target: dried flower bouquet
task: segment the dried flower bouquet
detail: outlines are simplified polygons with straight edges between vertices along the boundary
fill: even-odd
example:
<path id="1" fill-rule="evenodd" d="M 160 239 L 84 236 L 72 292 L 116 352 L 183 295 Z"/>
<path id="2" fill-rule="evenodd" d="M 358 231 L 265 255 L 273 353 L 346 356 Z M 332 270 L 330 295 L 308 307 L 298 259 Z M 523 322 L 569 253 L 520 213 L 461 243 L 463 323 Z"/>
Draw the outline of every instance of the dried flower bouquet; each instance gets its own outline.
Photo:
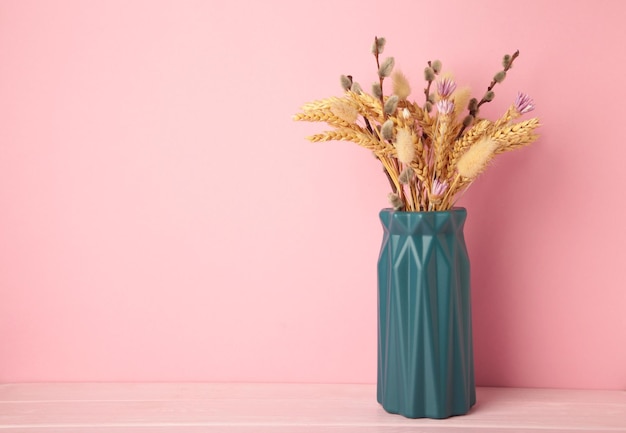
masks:
<path id="1" fill-rule="evenodd" d="M 495 99 L 494 86 L 504 80 L 519 52 L 504 56 L 502 63 L 503 69 L 494 76 L 481 100 L 470 98 L 469 89 L 459 89 L 451 75 L 441 73 L 441 61 L 429 61 L 425 71 L 424 103 L 420 105 L 407 99 L 411 92 L 409 82 L 402 72 L 394 70 L 394 57 L 389 57 L 381 62 L 380 56 L 385 46 L 385 38 L 375 38 L 372 49 L 378 68 L 378 81 L 372 85 L 372 94 L 364 93 L 361 86 L 349 76 L 341 75 L 341 83 L 345 93 L 343 97 L 332 97 L 308 103 L 302 107 L 302 112 L 295 115 L 293 120 L 324 122 L 334 128 L 307 138 L 314 142 L 337 140 L 352 141 L 370 150 L 381 162 L 392 189 L 389 199 L 394 209 L 409 211 L 439 211 L 451 209 L 458 198 L 485 169 L 496 155 L 528 145 L 538 137 L 533 131 L 540 125 L 537 118 L 515 123 L 514 120 L 534 109 L 534 102 L 521 92 L 502 117 L 494 122 L 479 117 L 480 106 Z M 388 96 L 383 93 L 384 80 L 390 77 L 392 82 L 392 94 Z"/>

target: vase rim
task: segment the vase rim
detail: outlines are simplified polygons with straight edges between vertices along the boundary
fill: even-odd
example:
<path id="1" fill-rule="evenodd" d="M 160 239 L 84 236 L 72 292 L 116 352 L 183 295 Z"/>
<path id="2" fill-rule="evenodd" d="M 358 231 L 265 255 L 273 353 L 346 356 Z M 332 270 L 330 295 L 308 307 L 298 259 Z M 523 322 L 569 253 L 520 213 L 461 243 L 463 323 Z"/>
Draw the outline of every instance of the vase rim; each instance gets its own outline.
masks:
<path id="1" fill-rule="evenodd" d="M 456 212 L 467 212 L 466 207 L 454 207 L 447 210 L 441 211 L 403 211 L 395 210 L 391 208 L 382 208 L 381 212 L 389 213 L 404 214 L 440 214 Z"/>

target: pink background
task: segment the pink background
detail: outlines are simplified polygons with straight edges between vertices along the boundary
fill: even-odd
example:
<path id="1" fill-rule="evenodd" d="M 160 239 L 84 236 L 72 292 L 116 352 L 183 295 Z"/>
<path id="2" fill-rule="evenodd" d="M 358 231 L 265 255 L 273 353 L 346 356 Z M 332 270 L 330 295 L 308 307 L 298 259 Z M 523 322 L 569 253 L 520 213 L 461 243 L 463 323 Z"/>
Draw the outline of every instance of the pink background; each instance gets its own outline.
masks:
<path id="1" fill-rule="evenodd" d="M 469 212 L 466 235 L 472 261 L 475 356 L 478 385 L 624 389 L 626 385 L 625 207 L 622 190 L 626 183 L 624 130 L 626 9 L 620 1 L 340 1 L 1 1 L 0 17 L 0 381 L 203 381 L 376 382 L 376 263 L 382 234 L 377 211 L 385 206 L 388 187 L 376 160 L 352 143 L 311 144 L 303 138 L 324 126 L 291 121 L 301 103 L 341 93 L 337 77 L 350 73 L 367 88 L 376 76 L 370 49 L 374 34 L 388 37 L 387 53 L 409 77 L 419 99 L 425 61 L 437 58 L 480 97 L 505 53 L 520 49 L 521 56 L 483 114 L 493 117 L 503 112 L 520 89 L 534 96 L 542 122 L 541 139 L 528 149 L 502 156 L 460 202 Z"/>

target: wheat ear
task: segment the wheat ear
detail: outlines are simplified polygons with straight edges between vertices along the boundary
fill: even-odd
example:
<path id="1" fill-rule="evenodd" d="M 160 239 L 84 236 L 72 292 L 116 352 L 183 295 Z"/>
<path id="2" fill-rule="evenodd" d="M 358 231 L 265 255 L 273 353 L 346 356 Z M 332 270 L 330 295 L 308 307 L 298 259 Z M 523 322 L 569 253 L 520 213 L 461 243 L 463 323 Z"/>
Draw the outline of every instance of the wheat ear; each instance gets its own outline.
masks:
<path id="1" fill-rule="evenodd" d="M 540 125 L 538 118 L 533 118 L 526 121 L 503 127 L 495 131 L 490 137 L 499 142 L 499 146 L 496 152 L 498 154 L 523 147 L 531 143 L 539 137 L 532 132 Z"/>

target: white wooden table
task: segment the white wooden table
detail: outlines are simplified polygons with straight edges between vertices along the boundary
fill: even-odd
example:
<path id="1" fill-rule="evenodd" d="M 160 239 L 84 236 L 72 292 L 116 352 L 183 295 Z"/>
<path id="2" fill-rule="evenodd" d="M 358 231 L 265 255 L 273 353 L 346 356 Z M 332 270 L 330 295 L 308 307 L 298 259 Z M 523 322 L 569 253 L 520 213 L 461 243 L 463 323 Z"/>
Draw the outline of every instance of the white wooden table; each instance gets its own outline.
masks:
<path id="1" fill-rule="evenodd" d="M 530 432 L 558 433 L 588 431 L 593 432 L 626 432 L 626 391 L 578 391 L 502 388 L 478 388 L 478 404 L 467 415 L 443 420 L 412 420 L 386 413 L 375 400 L 375 385 L 263 384 L 154 383 L 127 384 L 99 383 L 50 384 L 0 384 L 0 432 L 39 433 L 123 433 L 189 433 L 193 432 L 226 433 L 352 433 L 505 432 L 509 433 Z"/>

